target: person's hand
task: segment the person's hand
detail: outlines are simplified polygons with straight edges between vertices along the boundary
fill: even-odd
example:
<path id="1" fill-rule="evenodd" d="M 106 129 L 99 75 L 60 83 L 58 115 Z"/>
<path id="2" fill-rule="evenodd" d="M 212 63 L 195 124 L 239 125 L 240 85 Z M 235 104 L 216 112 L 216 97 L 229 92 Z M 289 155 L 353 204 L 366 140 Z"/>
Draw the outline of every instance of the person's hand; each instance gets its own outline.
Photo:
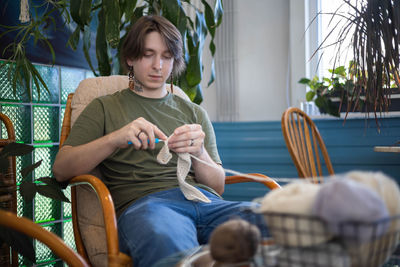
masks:
<path id="1" fill-rule="evenodd" d="M 197 157 L 198 157 L 203 153 L 204 149 L 204 142 L 205 134 L 202 129 L 201 125 L 197 124 L 188 124 L 179 127 L 175 129 L 173 134 L 168 141 L 168 145 L 169 149 L 177 153 L 183 153 L 187 152 Z"/>
<path id="2" fill-rule="evenodd" d="M 117 147 L 121 148 L 125 148 L 129 146 L 128 142 L 131 142 L 132 144 L 137 150 L 153 149 L 155 148 L 155 136 L 162 140 L 166 140 L 167 137 L 158 127 L 141 117 L 129 123 L 120 129 L 109 135 L 111 139 L 113 144 Z"/>

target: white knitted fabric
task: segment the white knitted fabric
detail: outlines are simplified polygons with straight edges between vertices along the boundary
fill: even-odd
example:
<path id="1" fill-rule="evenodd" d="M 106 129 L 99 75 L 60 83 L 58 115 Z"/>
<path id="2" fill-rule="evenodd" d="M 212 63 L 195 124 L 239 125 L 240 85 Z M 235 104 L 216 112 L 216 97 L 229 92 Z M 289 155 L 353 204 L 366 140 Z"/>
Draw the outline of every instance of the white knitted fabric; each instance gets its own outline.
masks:
<path id="1" fill-rule="evenodd" d="M 191 165 L 190 153 L 177 153 L 178 157 L 177 170 L 177 177 L 180 188 L 186 199 L 195 201 L 199 201 L 208 203 L 212 201 L 203 194 L 203 193 L 193 186 L 189 184 L 185 181 L 186 177 L 189 172 Z M 168 139 L 164 141 L 164 145 L 157 156 L 157 161 L 162 164 L 167 164 L 172 157 L 172 155 L 169 150 L 168 145 Z"/>

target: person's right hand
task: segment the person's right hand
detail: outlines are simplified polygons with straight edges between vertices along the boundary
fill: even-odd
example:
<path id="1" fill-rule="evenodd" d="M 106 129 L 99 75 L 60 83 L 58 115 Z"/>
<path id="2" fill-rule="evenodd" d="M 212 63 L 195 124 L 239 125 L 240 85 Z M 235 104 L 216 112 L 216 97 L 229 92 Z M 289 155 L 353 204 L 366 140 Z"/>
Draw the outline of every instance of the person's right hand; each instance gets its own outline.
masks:
<path id="1" fill-rule="evenodd" d="M 155 125 L 151 123 L 144 118 L 140 117 L 121 128 L 110 134 L 111 142 L 117 147 L 121 148 L 125 148 L 129 146 L 128 142 L 131 142 L 134 147 L 138 150 L 153 149 L 155 148 L 155 136 L 162 140 L 166 140 L 167 136 Z"/>

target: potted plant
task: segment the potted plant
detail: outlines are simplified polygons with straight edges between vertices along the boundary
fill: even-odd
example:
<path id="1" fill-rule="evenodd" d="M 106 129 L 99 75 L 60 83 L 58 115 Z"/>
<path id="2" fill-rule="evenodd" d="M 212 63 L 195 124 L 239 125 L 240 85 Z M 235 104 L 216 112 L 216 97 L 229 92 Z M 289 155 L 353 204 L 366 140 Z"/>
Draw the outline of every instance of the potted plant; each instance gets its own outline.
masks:
<path id="1" fill-rule="evenodd" d="M 32 181 L 29 174 L 35 169 L 41 165 L 42 161 L 41 160 L 31 165 L 27 166 L 21 170 L 22 181 L 19 185 L 19 191 L 25 202 L 30 203 L 37 193 L 55 200 L 70 202 L 68 198 L 64 194 L 62 190 L 66 188 L 67 184 L 58 183 L 54 178 L 48 177 L 41 177 Z M 8 176 L 10 165 L 9 157 L 22 156 L 33 151 L 33 146 L 21 143 L 12 142 L 4 146 L 0 152 L 0 179 L 0 193 L 0 203 L 10 201 L 14 192 L 17 188 L 14 181 L 10 181 L 4 178 Z M 36 254 L 32 240 L 23 234 L 8 228 L 0 226 L 0 245 L 5 243 L 19 253 L 26 257 L 31 261 L 35 263 L 36 261 Z M 0 204 L 0 209 L 4 207 Z"/>
<path id="2" fill-rule="evenodd" d="M 336 117 L 340 117 L 341 107 L 335 104 L 334 100 L 335 96 L 336 98 L 343 95 L 341 103 L 343 103 L 345 92 L 349 92 L 354 89 L 354 84 L 352 80 L 348 79 L 346 74 L 346 70 L 344 66 L 341 66 L 335 69 L 331 69 L 327 70 L 333 75 L 330 77 L 324 77 L 320 80 L 318 76 L 313 76 L 315 77 L 311 79 L 305 78 L 301 78 L 299 81 L 300 84 L 304 84 L 309 86 L 310 90 L 306 94 L 306 100 L 310 102 L 314 102 L 317 107 L 322 114 L 326 113 Z"/>
<path id="3" fill-rule="evenodd" d="M 310 102 L 314 102 L 322 114 L 328 114 L 336 117 L 340 117 L 340 113 L 346 113 L 346 117 L 349 112 L 367 112 L 373 108 L 375 103 L 370 98 L 366 98 L 365 90 L 358 92 L 356 98 L 356 89 L 363 89 L 364 83 L 362 79 L 359 75 L 359 70 L 355 69 L 355 65 L 353 61 L 350 61 L 347 70 L 345 66 L 340 66 L 334 69 L 329 69 L 328 72 L 332 75 L 328 77 L 322 77 L 321 79 L 317 76 L 311 79 L 305 78 L 300 78 L 299 83 L 307 85 L 310 89 L 306 94 L 306 100 Z M 394 78 L 390 75 L 390 88 L 385 89 L 385 93 L 390 90 L 391 93 L 396 92 L 397 86 Z"/>
<path id="4" fill-rule="evenodd" d="M 222 21 L 223 9 L 221 0 L 215 0 L 212 8 L 206 0 L 198 1 L 184 0 L 146 0 L 142 1 L 130 0 L 74 0 L 52 1 L 48 0 L 36 1 L 21 0 L 21 10 L 26 12 L 19 17 L 27 20 L 15 25 L 0 25 L 0 39 L 9 33 L 16 32 L 15 39 L 4 48 L 3 55 L 8 55 L 0 68 L 8 68 L 8 77 L 13 87 L 14 95 L 20 86 L 26 88 L 29 97 L 31 96 L 30 85 L 32 80 L 40 98 L 40 88 L 44 87 L 49 92 L 46 84 L 26 54 L 26 45 L 33 41 L 35 45 L 40 42 L 47 47 L 54 63 L 56 55 L 49 32 L 57 31 L 55 17 L 60 16 L 68 27 L 74 29 L 69 37 L 68 44 L 72 49 L 77 49 L 79 42 L 83 43 L 83 51 L 88 64 L 96 76 L 105 76 L 124 73 L 119 57 L 121 45 L 129 28 L 134 24 L 139 17 L 149 14 L 156 14 L 164 16 L 178 28 L 184 38 L 185 58 L 187 68 L 178 80 L 172 81 L 183 89 L 195 103 L 202 103 L 202 91 L 200 83 L 203 78 L 204 67 L 202 61 L 202 54 L 205 42 L 206 36 L 210 35 L 209 51 L 214 58 L 216 48 L 214 41 L 216 30 Z M 92 46 L 95 46 L 97 63 L 98 67 L 93 64 L 89 51 Z M 209 85 L 214 81 L 215 76 L 214 65 L 212 61 Z M 92 35 L 96 35 L 95 44 L 91 40 Z M 187 11 L 194 13 L 194 17 L 188 16 Z M 23 5 L 30 2 L 30 8 Z M 36 12 L 39 8 L 42 12 Z"/>
<path id="5" fill-rule="evenodd" d="M 340 12 L 340 7 L 334 12 L 330 14 L 324 14 L 320 13 L 317 15 L 327 15 L 340 18 L 340 22 L 332 26 L 331 32 L 338 31 L 338 39 L 330 43 L 329 36 L 323 40 L 318 49 L 334 45 L 336 52 L 334 68 L 344 50 L 351 49 L 353 54 L 352 67 L 354 70 L 353 76 L 346 79 L 352 80 L 354 85 L 345 85 L 354 89 L 348 95 L 352 100 L 356 106 L 355 108 L 360 108 L 367 113 L 372 112 L 376 119 L 378 113 L 387 111 L 390 105 L 390 93 L 400 91 L 390 89 L 394 83 L 396 88 L 400 88 L 399 70 L 400 66 L 400 1 L 384 0 L 361 0 L 355 1 L 347 0 L 343 0 L 343 5 L 347 5 L 352 12 L 346 13 Z M 346 43 L 348 34 L 351 36 L 350 43 Z M 363 98 L 367 104 L 361 108 Z M 357 79 L 356 83 L 353 78 Z"/>

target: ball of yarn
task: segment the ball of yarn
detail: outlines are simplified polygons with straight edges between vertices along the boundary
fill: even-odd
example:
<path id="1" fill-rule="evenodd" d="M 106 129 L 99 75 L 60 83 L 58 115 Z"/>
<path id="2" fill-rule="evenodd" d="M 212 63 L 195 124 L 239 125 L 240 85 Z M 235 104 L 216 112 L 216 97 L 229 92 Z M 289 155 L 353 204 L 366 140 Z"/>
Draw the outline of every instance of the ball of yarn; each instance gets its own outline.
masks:
<path id="1" fill-rule="evenodd" d="M 400 233 L 400 220 L 397 215 L 400 215 L 400 191 L 397 182 L 388 176 L 381 172 L 352 171 L 345 174 L 348 178 L 368 186 L 376 192 L 383 200 L 388 210 L 390 216 L 397 216 L 395 219 L 391 219 L 388 233 L 377 239 L 372 240 L 369 242 L 362 243 L 357 246 L 348 246 L 351 254 L 358 255 L 366 255 L 370 254 L 374 256 L 369 257 L 367 261 L 363 261 L 364 257 L 353 257 L 352 262 L 355 262 L 355 265 L 365 267 L 380 266 L 389 258 L 391 253 L 383 254 L 385 253 L 372 254 L 378 248 L 386 248 L 390 252 L 394 251 L 399 241 Z"/>
<path id="2" fill-rule="evenodd" d="M 247 261 L 254 256 L 260 243 L 261 238 L 261 234 L 258 228 L 254 225 L 242 219 L 233 219 L 235 220 L 230 220 L 218 226 L 212 233 L 210 239 L 210 250 L 212 258 L 216 261 L 222 263 L 235 263 Z"/>
<path id="3" fill-rule="evenodd" d="M 372 225 L 363 223 L 372 223 L 388 217 L 389 213 L 384 202 L 377 193 L 367 186 L 349 179 L 343 178 L 332 178 L 330 181 L 322 185 L 318 193 L 312 209 L 312 213 L 317 216 L 324 219 L 328 224 L 330 231 L 337 235 L 356 238 L 358 240 L 369 240 L 374 236 L 382 236 L 388 229 L 388 224 L 384 224 Z"/>
<path id="4" fill-rule="evenodd" d="M 320 188 L 320 185 L 306 182 L 295 182 L 282 186 L 281 188 L 273 190 L 268 193 L 264 197 L 261 202 L 261 211 L 276 212 L 289 213 L 307 215 L 311 214 L 311 208 L 315 198 Z"/>
<path id="5" fill-rule="evenodd" d="M 397 182 L 388 176 L 381 172 L 369 172 L 357 171 L 353 171 L 345 174 L 345 176 L 352 180 L 362 183 L 374 190 L 384 201 L 389 212 L 390 216 L 395 216 L 400 214 L 400 190 Z"/>
<path id="6" fill-rule="evenodd" d="M 328 240 L 330 236 L 321 221 L 310 218 L 313 204 L 321 185 L 305 182 L 294 182 L 286 185 L 278 189 L 273 190 L 266 195 L 262 200 L 260 210 L 263 214 L 268 228 L 277 244 L 289 246 L 303 247 L 310 246 L 322 243 Z"/>

